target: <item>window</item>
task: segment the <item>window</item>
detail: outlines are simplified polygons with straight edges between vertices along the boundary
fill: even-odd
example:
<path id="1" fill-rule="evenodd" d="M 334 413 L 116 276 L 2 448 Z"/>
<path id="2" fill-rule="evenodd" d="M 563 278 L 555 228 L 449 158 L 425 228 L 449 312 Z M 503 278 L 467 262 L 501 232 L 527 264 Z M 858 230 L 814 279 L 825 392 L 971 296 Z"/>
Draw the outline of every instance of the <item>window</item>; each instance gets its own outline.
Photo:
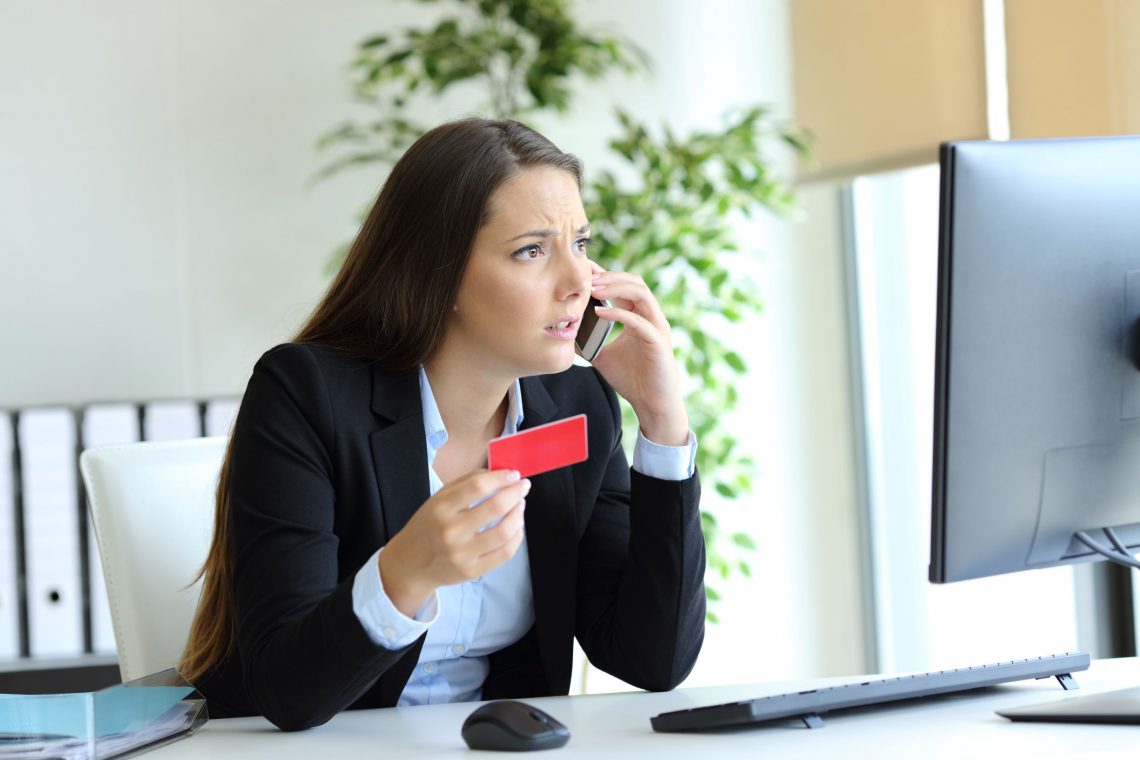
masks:
<path id="1" fill-rule="evenodd" d="M 927 581 L 931 492 L 939 176 L 937 165 L 855 179 L 849 191 L 849 256 L 855 319 L 853 334 L 859 357 L 855 370 L 862 410 L 867 512 L 878 656 L 877 671 L 898 672 L 987 663 L 1078 649 L 1074 568 L 1060 567 L 937 586 Z"/>

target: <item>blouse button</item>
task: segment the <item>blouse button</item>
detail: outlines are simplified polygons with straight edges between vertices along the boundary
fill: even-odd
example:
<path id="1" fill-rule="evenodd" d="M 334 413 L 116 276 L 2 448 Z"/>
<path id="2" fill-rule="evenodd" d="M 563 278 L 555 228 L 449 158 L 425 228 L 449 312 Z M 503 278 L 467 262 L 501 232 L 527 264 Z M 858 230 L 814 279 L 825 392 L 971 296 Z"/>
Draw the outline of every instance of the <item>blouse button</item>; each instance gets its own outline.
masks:
<path id="1" fill-rule="evenodd" d="M 437 669 L 437 665 L 433 662 L 428 662 L 423 665 L 423 671 L 427 674 L 434 674 Z"/>
<path id="2" fill-rule="evenodd" d="M 452 653 L 458 656 L 461 655 L 466 651 L 466 647 L 461 644 L 457 644 L 452 647 Z"/>

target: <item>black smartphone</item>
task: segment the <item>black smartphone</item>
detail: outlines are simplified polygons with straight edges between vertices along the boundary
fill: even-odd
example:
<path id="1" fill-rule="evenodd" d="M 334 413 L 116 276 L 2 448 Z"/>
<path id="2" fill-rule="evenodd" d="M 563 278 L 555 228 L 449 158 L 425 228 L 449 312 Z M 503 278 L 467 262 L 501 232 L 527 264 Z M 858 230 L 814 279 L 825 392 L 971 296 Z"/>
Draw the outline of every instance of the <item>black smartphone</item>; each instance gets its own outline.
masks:
<path id="1" fill-rule="evenodd" d="M 582 318 L 575 339 L 576 352 L 588 362 L 594 359 L 604 344 L 613 326 L 613 322 L 599 317 L 595 311 L 595 306 L 601 306 L 612 307 L 612 303 L 591 297 Z"/>

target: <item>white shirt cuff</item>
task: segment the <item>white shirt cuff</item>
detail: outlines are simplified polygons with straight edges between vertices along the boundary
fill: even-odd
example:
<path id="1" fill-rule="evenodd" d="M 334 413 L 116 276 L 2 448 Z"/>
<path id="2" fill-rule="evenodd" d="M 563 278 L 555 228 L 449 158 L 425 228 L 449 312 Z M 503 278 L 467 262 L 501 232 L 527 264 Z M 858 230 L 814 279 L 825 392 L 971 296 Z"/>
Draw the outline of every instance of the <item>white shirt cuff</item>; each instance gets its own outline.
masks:
<path id="1" fill-rule="evenodd" d="M 695 456 L 697 448 L 695 437 L 690 430 L 687 443 L 680 446 L 668 446 L 652 443 L 639 431 L 633 454 L 633 469 L 644 475 L 662 480 L 679 481 L 692 477 L 695 471 Z"/>
<path id="2" fill-rule="evenodd" d="M 378 562 L 382 546 L 362 567 L 356 574 L 352 588 L 353 611 L 373 642 L 388 649 L 400 649 L 409 645 L 419 638 L 438 617 L 439 608 L 437 593 L 433 594 L 416 613 L 414 619 L 403 614 L 392 603 L 383 587 Z"/>

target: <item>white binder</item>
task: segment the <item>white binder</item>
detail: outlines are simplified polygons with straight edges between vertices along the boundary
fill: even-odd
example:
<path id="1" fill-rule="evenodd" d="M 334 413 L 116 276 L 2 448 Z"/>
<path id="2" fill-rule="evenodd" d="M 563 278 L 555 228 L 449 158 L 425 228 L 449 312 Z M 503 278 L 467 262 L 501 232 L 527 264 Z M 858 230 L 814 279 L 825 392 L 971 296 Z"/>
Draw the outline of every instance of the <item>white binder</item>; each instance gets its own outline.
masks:
<path id="1" fill-rule="evenodd" d="M 19 655 L 19 626 L 16 562 L 15 518 L 13 499 L 13 478 L 11 468 L 13 450 L 10 416 L 6 413 L 0 413 L 0 660 L 16 659 Z"/>
<path id="2" fill-rule="evenodd" d="M 238 399 L 228 399 L 210 401 L 207 408 L 206 429 L 206 436 L 224 436 L 228 438 L 231 432 L 233 423 L 236 419 L 239 403 Z"/>
<path id="3" fill-rule="evenodd" d="M 19 435 L 22 457 L 30 649 L 31 656 L 37 658 L 79 656 L 83 651 L 83 628 L 79 558 L 79 522 L 74 420 L 72 412 L 64 408 L 29 409 L 21 413 Z"/>
<path id="4" fill-rule="evenodd" d="M 182 440 L 202 437 L 197 404 L 193 402 L 154 402 L 147 404 L 144 441 L 154 441 Z"/>
<path id="5" fill-rule="evenodd" d="M 69 657 L 83 653 L 83 593 L 79 551 L 79 530 L 88 532 L 92 649 L 98 654 L 115 652 L 114 636 L 97 544 L 89 519 L 81 521 L 76 460 L 76 435 L 73 411 L 67 408 L 41 408 L 21 411 L 19 433 L 22 461 L 29 637 L 29 647 L 32 658 Z M 0 480 L 0 610 L 0 659 L 18 658 L 20 651 L 16 564 L 16 545 L 12 475 L 10 466 L 14 437 L 7 415 L 0 415 Z M 82 447 L 139 440 L 137 406 L 124 403 L 89 406 L 83 416 Z M 152 402 L 145 409 L 145 440 L 174 440 L 200 437 L 202 427 L 196 402 Z M 206 432 L 213 435 L 227 435 L 236 414 L 238 401 L 211 401 L 206 410 Z"/>
<path id="6" fill-rule="evenodd" d="M 137 408 L 131 404 L 102 404 L 88 407 L 85 414 L 83 432 L 83 448 L 100 445 L 139 441 Z M 116 650 L 114 635 L 102 566 L 92 523 L 88 518 L 88 529 L 93 652 L 97 654 L 113 654 Z"/>

